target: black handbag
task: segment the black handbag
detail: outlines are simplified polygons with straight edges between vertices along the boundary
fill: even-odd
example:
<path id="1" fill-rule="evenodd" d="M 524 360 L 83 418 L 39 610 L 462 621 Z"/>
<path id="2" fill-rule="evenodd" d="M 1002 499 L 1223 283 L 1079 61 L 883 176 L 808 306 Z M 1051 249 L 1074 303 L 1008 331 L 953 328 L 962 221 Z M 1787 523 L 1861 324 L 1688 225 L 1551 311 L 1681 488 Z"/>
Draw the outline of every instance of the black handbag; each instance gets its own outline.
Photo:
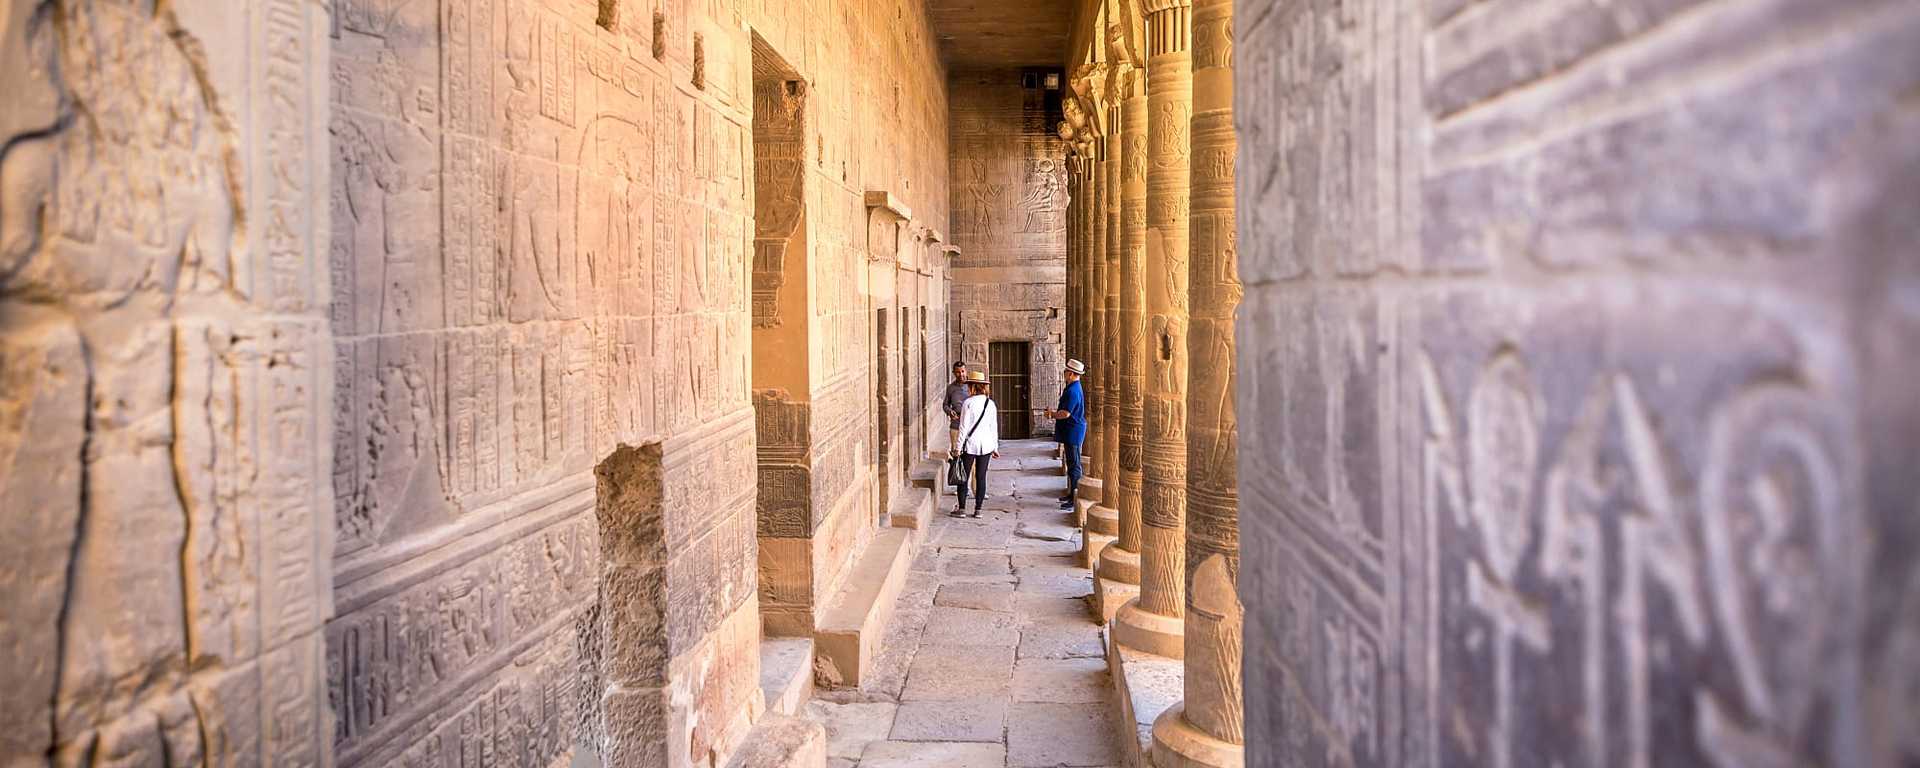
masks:
<path id="1" fill-rule="evenodd" d="M 947 485 L 956 487 L 966 484 L 966 477 L 962 469 L 960 455 L 956 455 L 949 458 L 947 470 Z M 987 409 L 983 407 L 981 416 L 967 433 L 955 450 L 956 454 L 963 454 L 963 447 L 987 416 Z"/>

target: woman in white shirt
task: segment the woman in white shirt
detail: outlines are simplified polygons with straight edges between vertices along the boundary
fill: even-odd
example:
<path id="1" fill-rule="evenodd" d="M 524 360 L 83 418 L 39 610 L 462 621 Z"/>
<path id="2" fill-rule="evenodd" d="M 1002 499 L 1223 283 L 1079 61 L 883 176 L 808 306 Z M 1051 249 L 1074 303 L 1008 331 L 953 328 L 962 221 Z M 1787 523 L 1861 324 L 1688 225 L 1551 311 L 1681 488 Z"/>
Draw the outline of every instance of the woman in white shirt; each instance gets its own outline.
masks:
<path id="1" fill-rule="evenodd" d="M 962 405 L 960 433 L 964 436 L 960 444 L 961 482 L 957 487 L 958 503 L 951 516 L 979 518 L 986 494 L 987 477 L 991 459 L 998 457 L 997 407 L 988 394 L 990 388 L 985 372 L 974 371 L 967 374 L 968 397 Z M 966 500 L 969 486 L 974 490 L 974 509 L 970 514 L 966 512 Z"/>

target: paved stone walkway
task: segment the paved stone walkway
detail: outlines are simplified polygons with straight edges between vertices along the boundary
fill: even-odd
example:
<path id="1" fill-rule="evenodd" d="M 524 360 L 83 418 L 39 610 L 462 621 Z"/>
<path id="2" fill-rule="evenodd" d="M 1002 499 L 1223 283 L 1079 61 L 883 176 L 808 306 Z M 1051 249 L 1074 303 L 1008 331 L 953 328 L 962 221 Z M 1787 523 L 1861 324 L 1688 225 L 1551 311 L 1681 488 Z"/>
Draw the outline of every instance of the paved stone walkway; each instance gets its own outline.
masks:
<path id="1" fill-rule="evenodd" d="M 1102 652 L 1101 629 L 1090 620 L 1085 600 L 1092 590 L 1089 575 L 1073 563 L 1078 541 L 1068 513 L 1057 509 L 1065 479 L 1054 472 L 1053 444 L 1042 441 L 1007 442 L 991 473 L 986 511 L 979 520 L 948 518 L 954 502 L 950 491 L 941 496 L 927 540 L 915 563 L 869 681 L 858 689 L 823 690 L 806 706 L 806 714 L 826 726 L 830 767 L 1050 768 L 1056 766 L 1111 766 L 1119 763 L 1110 715 L 1111 685 Z"/>

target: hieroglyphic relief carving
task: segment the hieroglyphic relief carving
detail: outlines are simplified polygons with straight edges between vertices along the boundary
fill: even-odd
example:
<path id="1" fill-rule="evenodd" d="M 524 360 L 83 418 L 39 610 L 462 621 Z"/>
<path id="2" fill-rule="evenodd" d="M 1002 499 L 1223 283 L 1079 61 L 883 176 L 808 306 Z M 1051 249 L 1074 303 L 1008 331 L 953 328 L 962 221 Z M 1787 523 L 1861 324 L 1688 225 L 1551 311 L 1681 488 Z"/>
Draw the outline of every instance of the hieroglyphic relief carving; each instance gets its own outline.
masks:
<path id="1" fill-rule="evenodd" d="M 321 145 L 312 62 L 322 11 L 279 1 L 250 10 L 219 4 L 194 15 L 140 5 L 49 2 L 12 3 L 0 28 L 7 108 L 0 127 L 0 357 L 0 503 L 13 512 L 0 603 L 9 606 L 0 676 L 11 692 L 0 706 L 1 751 L 33 762 L 159 764 L 170 761 L 319 764 L 324 713 L 311 652 L 327 610 L 324 457 L 330 437 L 320 418 L 326 324 L 311 314 L 321 176 L 307 163 Z M 242 52 L 216 63 L 207 54 L 210 13 L 246 20 L 218 30 L 242 40 Z M 225 712 L 214 705 L 228 700 L 247 704 Z"/>
<path id="2" fill-rule="evenodd" d="M 1195 0 L 1192 15 L 1193 116 L 1191 121 L 1189 250 L 1190 310 L 1187 465 L 1189 470 L 1186 503 L 1186 618 L 1184 696 L 1179 715 L 1167 715 L 1155 724 L 1156 750 L 1187 751 L 1183 743 L 1196 740 L 1228 753 L 1246 741 L 1242 663 L 1244 652 L 1244 608 L 1240 601 L 1239 438 L 1234 392 L 1240 372 L 1235 323 L 1242 297 L 1235 223 L 1234 156 L 1236 145 L 1231 104 L 1233 0 Z M 1186 725 L 1200 732 L 1191 740 L 1176 737 Z"/>
<path id="3" fill-rule="evenodd" d="M 1189 5 L 1174 4 L 1151 11 L 1146 20 L 1149 58 L 1145 127 L 1147 146 L 1140 159 L 1146 163 L 1142 289 L 1145 295 L 1144 391 L 1142 395 L 1141 592 L 1136 608 L 1124 608 L 1114 627 L 1117 639 L 1164 656 L 1181 656 L 1178 623 L 1163 620 L 1184 617 L 1186 577 L 1185 526 L 1187 499 L 1188 389 L 1189 195 L 1189 123 L 1192 104 Z M 1161 620 L 1136 615 L 1141 610 Z"/>
<path id="4" fill-rule="evenodd" d="M 1766 100 L 1799 101 L 1814 85 L 1907 48 L 1920 20 L 1911 10 L 1877 19 L 1772 20 L 1788 28 L 1860 32 L 1810 60 L 1796 44 L 1754 49 L 1708 31 L 1753 7 L 1696 7 L 1700 27 L 1671 28 L 1664 9 L 1626 25 L 1563 8 L 1549 27 L 1579 39 L 1570 47 L 1527 52 L 1538 36 L 1449 2 L 1438 14 L 1406 16 L 1390 3 L 1254 3 L 1241 75 L 1243 223 L 1252 246 L 1246 342 L 1262 370 L 1243 377 L 1241 406 L 1278 434 L 1241 458 L 1250 500 L 1247 599 L 1309 609 L 1302 636 L 1360 627 L 1377 652 L 1375 739 L 1355 739 L 1327 677 L 1329 653 L 1248 660 L 1247 682 L 1285 695 L 1250 699 L 1250 722 L 1288 729 L 1248 750 L 1256 763 L 1567 765 L 1894 765 L 1909 752 L 1869 733 L 1914 709 L 1878 680 L 1912 680 L 1912 665 L 1874 651 L 1906 630 L 1883 611 L 1907 603 L 1915 582 L 1867 543 L 1911 511 L 1907 500 L 1874 502 L 1872 487 L 1896 488 L 1872 453 L 1912 442 L 1862 390 L 1902 365 L 1855 358 L 1862 326 L 1891 340 L 1911 327 L 1827 325 L 1830 314 L 1875 315 L 1791 263 L 1807 254 L 1853 254 L 1820 267 L 1880 274 L 1851 221 L 1892 207 L 1888 184 L 1911 185 L 1912 142 L 1864 138 L 1849 153 L 1875 162 L 1830 172 L 1838 188 L 1878 191 L 1874 203 L 1838 202 L 1788 179 L 1802 159 L 1827 156 L 1813 126 L 1854 121 L 1911 84 L 1851 82 L 1799 122 L 1721 131 L 1690 116 L 1744 113 Z M 1642 59 L 1645 74 L 1678 84 L 1665 97 L 1601 116 L 1584 111 L 1630 90 L 1584 79 L 1622 51 L 1649 47 L 1683 42 L 1688 56 Z M 1833 205 L 1824 219 L 1734 214 L 1711 203 L 1676 222 L 1671 189 L 1715 189 L 1705 200 L 1772 198 L 1774 210 Z M 1690 151 L 1753 145 L 1778 161 L 1757 172 L 1673 162 Z M 1685 274 L 1635 275 L 1621 269 L 1679 254 L 1696 262 Z M 1293 620 L 1250 622 L 1249 643 L 1291 637 Z M 1322 323 L 1359 329 L 1344 351 L 1320 348 Z M 1522 114 L 1551 116 L 1544 135 L 1514 122 Z M 1264 555 L 1271 542 L 1301 543 L 1277 558 Z M 1686 77 L 1715 71 L 1712 87 Z"/>
<path id="5" fill-rule="evenodd" d="M 457 568 L 406 583 L 381 585 L 378 600 L 350 599 L 340 607 L 345 616 L 327 627 L 329 692 L 335 714 L 335 745 L 342 764 L 362 763 L 367 756 L 392 750 L 420 725 L 418 717 L 459 698 L 454 695 L 468 681 L 494 673 L 570 628 L 577 611 L 593 600 L 600 569 L 599 540 L 589 517 L 574 515 L 542 531 L 521 538 Z"/>
<path id="6" fill-rule="evenodd" d="M 1120 201 L 1114 212 L 1121 235 L 1117 256 L 1119 321 L 1113 332 L 1118 383 L 1117 508 L 1119 515 L 1119 536 L 1115 544 L 1102 552 L 1102 576 L 1126 583 L 1137 583 L 1141 547 L 1142 461 L 1145 435 L 1144 426 L 1148 346 L 1146 308 L 1147 192 L 1148 108 L 1144 72 L 1132 71 L 1122 78 L 1123 97 L 1119 107 L 1119 157 L 1114 169 Z M 1107 565 L 1128 560 L 1132 567 Z"/>

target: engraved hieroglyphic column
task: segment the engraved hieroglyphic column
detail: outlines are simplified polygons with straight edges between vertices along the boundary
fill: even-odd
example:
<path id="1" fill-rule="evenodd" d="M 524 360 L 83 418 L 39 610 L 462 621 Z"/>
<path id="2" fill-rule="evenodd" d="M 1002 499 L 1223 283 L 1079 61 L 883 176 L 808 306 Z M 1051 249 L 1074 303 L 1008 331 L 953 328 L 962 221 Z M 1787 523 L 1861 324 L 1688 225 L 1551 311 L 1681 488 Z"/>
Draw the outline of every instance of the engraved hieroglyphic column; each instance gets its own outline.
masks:
<path id="1" fill-rule="evenodd" d="M 1122 239 L 1118 269 L 1120 319 L 1115 334 L 1118 378 L 1120 383 L 1118 465 L 1114 485 L 1118 487 L 1119 536 L 1115 544 L 1102 550 L 1098 572 L 1102 584 L 1095 589 L 1102 617 L 1110 618 L 1139 582 L 1141 538 L 1141 454 L 1143 434 L 1142 412 L 1145 383 L 1145 299 L 1146 179 L 1148 126 L 1144 71 L 1137 67 L 1121 71 L 1118 81 L 1121 91 L 1119 214 Z M 1127 46 L 1122 31 L 1114 47 L 1123 52 Z M 1124 22 L 1115 28 L 1123 31 L 1129 24 Z"/>
<path id="2" fill-rule="evenodd" d="M 1101 357 L 1097 385 L 1101 396 L 1098 429 L 1102 438 L 1098 463 L 1101 468 L 1102 489 L 1099 503 L 1089 511 L 1088 530 L 1110 536 L 1118 536 L 1119 461 L 1118 456 L 1120 433 L 1119 331 L 1120 327 L 1120 255 L 1123 242 L 1120 219 L 1120 158 L 1119 110 L 1110 87 L 1101 109 L 1106 130 L 1101 140 L 1101 248 L 1103 267 L 1100 281 L 1103 303 L 1100 318 Z M 1098 560 L 1089 560 L 1088 565 L 1093 567 Z"/>
<path id="3" fill-rule="evenodd" d="M 1086 450 L 1088 474 L 1105 482 L 1106 468 L 1101 460 L 1105 454 L 1106 437 L 1102 410 L 1107 400 L 1104 370 L 1107 296 L 1106 277 L 1106 255 L 1108 235 L 1106 212 L 1107 189 L 1104 141 L 1091 130 L 1084 144 L 1086 151 L 1085 169 L 1089 194 L 1084 216 L 1089 236 L 1086 249 L 1085 268 L 1088 272 L 1088 315 L 1087 366 L 1093 377 L 1083 389 L 1088 397 L 1086 412 L 1090 421 Z M 1090 125 L 1098 121 L 1090 116 Z M 1083 491 L 1090 487 L 1083 483 Z"/>
<path id="4" fill-rule="evenodd" d="M 1059 124 L 1059 134 L 1066 143 L 1065 169 L 1067 178 L 1066 239 L 1066 326 L 1065 354 L 1068 359 L 1082 359 L 1085 333 L 1085 300 L 1086 276 L 1082 271 L 1085 237 L 1080 228 L 1080 214 L 1084 206 L 1085 196 L 1081 157 L 1073 128 L 1067 121 Z"/>
<path id="5" fill-rule="evenodd" d="M 1153 762 L 1160 768 L 1243 766 L 1242 609 L 1236 588 L 1239 568 L 1237 439 L 1234 399 L 1236 366 L 1235 316 L 1242 294 L 1237 265 L 1234 172 L 1236 141 L 1232 119 L 1232 0 L 1196 0 L 1193 7 L 1189 251 L 1191 314 L 1189 333 L 1190 375 L 1186 414 L 1188 418 L 1185 541 L 1186 591 L 1184 701 L 1168 709 L 1154 724 Z"/>
<path id="6" fill-rule="evenodd" d="M 1141 590 L 1139 598 L 1119 608 L 1114 625 L 1114 640 L 1131 648 L 1173 658 L 1181 657 L 1185 570 L 1184 566 L 1187 463 L 1188 192 L 1192 95 L 1190 49 L 1191 4 L 1186 0 L 1147 0 L 1146 13 L 1148 63 L 1145 282 L 1145 391 L 1142 403 Z"/>

